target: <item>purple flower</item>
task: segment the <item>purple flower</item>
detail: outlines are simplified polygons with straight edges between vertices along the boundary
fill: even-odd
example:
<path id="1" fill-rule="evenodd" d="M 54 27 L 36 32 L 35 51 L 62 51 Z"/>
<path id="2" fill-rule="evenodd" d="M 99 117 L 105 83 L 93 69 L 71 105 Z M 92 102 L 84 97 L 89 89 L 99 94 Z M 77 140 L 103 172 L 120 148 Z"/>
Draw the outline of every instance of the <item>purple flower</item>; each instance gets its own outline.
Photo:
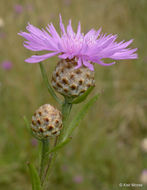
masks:
<path id="1" fill-rule="evenodd" d="M 83 182 L 83 176 L 79 175 L 78 175 L 74 177 L 73 180 L 75 183 L 79 184 Z"/>
<path id="2" fill-rule="evenodd" d="M 10 70 L 12 67 L 12 62 L 8 61 L 3 61 L 1 66 L 3 66 L 1 67 L 5 70 Z"/>
<path id="3" fill-rule="evenodd" d="M 17 4 L 15 5 L 14 6 L 14 10 L 17 14 L 21 14 L 23 12 L 23 8 L 22 5 L 18 4 Z"/>
<path id="4" fill-rule="evenodd" d="M 138 50 L 134 49 L 126 48 L 132 43 L 133 39 L 126 42 L 122 41 L 118 43 L 114 41 L 117 39 L 117 35 L 108 34 L 110 35 L 100 34 L 101 30 L 96 31 L 92 29 L 84 35 L 81 31 L 81 26 L 79 21 L 79 23 L 76 34 L 73 30 L 71 25 L 71 21 L 70 19 L 66 31 L 62 21 L 61 14 L 60 17 L 60 21 L 61 35 L 58 34 L 52 23 L 46 27 L 46 31 L 43 29 L 39 29 L 30 24 L 26 28 L 28 31 L 28 33 L 24 32 L 21 32 L 18 34 L 28 40 L 24 42 L 24 47 L 30 50 L 35 51 L 41 51 L 45 50 L 50 52 L 43 55 L 34 55 L 24 61 L 31 63 L 36 63 L 44 60 L 56 55 L 61 59 L 75 59 L 77 62 L 77 66 L 74 68 L 78 68 L 82 66 L 82 64 L 89 68 L 90 70 L 94 70 L 93 63 L 97 63 L 103 66 L 107 66 L 115 64 L 114 62 L 108 64 L 103 62 L 102 59 L 108 58 L 116 60 L 127 59 L 136 59 L 138 54 L 134 53 Z"/>
<path id="5" fill-rule="evenodd" d="M 35 147 L 38 145 L 38 141 L 34 138 L 32 138 L 31 141 L 32 146 Z"/>
<path id="6" fill-rule="evenodd" d="M 66 172 L 68 170 L 68 166 L 66 165 L 62 165 L 61 168 L 63 172 Z"/>
<path id="7" fill-rule="evenodd" d="M 64 0 L 64 4 L 68 6 L 71 4 L 71 0 Z"/>
<path id="8" fill-rule="evenodd" d="M 33 11 L 33 5 L 30 3 L 29 2 L 26 6 L 26 7 L 29 12 Z"/>
<path id="9" fill-rule="evenodd" d="M 3 39 L 7 36 L 6 35 L 4 32 L 0 32 L 0 38 Z"/>

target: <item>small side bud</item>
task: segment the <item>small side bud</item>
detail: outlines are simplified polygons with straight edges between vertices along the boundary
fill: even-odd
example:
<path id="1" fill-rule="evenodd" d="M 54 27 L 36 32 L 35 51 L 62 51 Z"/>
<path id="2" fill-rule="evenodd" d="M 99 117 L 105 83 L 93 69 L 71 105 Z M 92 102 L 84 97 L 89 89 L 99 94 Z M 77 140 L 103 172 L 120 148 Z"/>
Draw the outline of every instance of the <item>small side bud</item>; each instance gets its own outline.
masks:
<path id="1" fill-rule="evenodd" d="M 46 105 L 42 105 L 39 109 L 37 109 L 32 117 L 32 119 L 31 128 L 34 135 L 35 136 L 40 139 L 42 139 L 50 137 L 58 136 L 60 133 L 61 128 L 62 130 L 62 117 L 61 112 L 49 104 L 44 104 Z"/>

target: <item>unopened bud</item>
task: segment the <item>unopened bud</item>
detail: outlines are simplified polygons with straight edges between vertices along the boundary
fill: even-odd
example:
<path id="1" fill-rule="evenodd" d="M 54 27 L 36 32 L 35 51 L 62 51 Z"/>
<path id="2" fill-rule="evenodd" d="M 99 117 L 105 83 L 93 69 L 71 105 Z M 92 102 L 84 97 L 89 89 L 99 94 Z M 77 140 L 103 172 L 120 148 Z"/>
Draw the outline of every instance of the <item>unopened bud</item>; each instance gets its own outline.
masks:
<path id="1" fill-rule="evenodd" d="M 38 108 L 32 117 L 32 121 L 31 128 L 33 132 L 33 133 L 37 138 L 42 139 L 44 138 L 58 136 L 62 127 L 62 116 L 60 112 L 55 108 L 49 104 L 44 104 L 46 105 L 42 105 L 39 109 Z"/>

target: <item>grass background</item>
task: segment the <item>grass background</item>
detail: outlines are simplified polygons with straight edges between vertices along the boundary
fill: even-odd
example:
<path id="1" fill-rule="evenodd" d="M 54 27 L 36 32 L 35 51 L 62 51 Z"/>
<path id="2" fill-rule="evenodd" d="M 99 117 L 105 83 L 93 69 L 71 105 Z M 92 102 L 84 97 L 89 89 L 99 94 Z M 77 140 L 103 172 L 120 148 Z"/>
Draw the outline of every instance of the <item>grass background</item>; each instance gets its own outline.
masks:
<path id="1" fill-rule="evenodd" d="M 53 22 L 59 32 L 59 20 L 58 16 L 60 12 L 66 25 L 70 17 L 75 30 L 79 20 L 81 21 L 83 32 L 87 32 L 89 29 L 102 27 L 104 32 L 109 33 L 118 34 L 118 40 L 124 40 L 135 39 L 131 47 L 138 47 L 139 60 L 121 61 L 111 67 L 103 67 L 95 64 L 96 78 L 96 87 L 94 92 L 103 91 L 102 95 L 73 135 L 73 139 L 70 144 L 61 150 L 53 170 L 49 185 L 49 189 L 64 190 L 116 190 L 120 189 L 119 183 L 140 183 L 140 176 L 143 169 L 147 168 L 147 156 L 141 151 L 140 144 L 143 138 L 147 137 L 147 119 L 146 115 L 147 103 L 147 89 L 146 84 L 147 80 L 147 69 L 146 65 L 147 61 L 147 40 L 146 36 L 147 30 L 146 26 L 147 20 L 146 9 L 147 11 L 147 0 L 41 0 L 0 0 L 0 17 L 4 20 L 5 26 L 0 28 L 0 32 L 4 37 L 0 37 L 0 64 L 5 60 L 10 60 L 13 64 L 12 69 L 8 71 L 0 67 L 0 189 L 5 190 L 30 190 L 31 186 L 26 164 L 27 161 L 34 161 L 38 167 L 39 151 L 39 146 L 32 146 L 32 139 L 25 126 L 23 119 L 25 114 L 31 122 L 31 116 L 39 106 L 46 103 L 56 104 L 49 95 L 42 81 L 41 75 L 38 64 L 27 64 L 23 60 L 33 54 L 22 46 L 23 40 L 17 33 L 21 30 L 24 31 L 27 24 L 29 22 L 38 27 L 45 27 L 48 23 Z M 52 58 L 45 61 L 45 65 L 50 79 L 53 70 L 57 62 L 57 58 Z M 23 6 L 23 11 L 19 14 L 15 12 L 14 7 L 17 3 Z M 72 118 L 81 105 L 73 107 Z M 80 183 L 76 182 L 76 178 L 80 178 Z M 146 189 L 145 185 L 142 189 Z M 128 189 L 134 189 L 133 187 Z"/>

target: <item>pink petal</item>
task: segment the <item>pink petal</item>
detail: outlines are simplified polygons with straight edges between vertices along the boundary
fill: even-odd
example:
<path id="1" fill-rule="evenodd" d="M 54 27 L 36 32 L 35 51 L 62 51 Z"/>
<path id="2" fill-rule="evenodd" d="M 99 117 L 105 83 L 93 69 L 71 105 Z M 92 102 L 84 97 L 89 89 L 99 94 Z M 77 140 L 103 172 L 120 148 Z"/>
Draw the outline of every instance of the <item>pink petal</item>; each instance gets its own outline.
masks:
<path id="1" fill-rule="evenodd" d="M 77 64 L 78 65 L 74 68 L 76 69 L 80 68 L 82 65 L 81 57 L 80 59 L 79 57 Z"/>
<path id="2" fill-rule="evenodd" d="M 94 69 L 93 65 L 88 62 L 89 61 L 83 60 L 83 65 L 84 65 L 90 69 L 92 71 L 94 71 Z"/>
<path id="3" fill-rule="evenodd" d="M 64 35 L 66 34 L 64 24 L 63 25 L 61 14 L 59 15 L 60 19 L 60 26 L 61 30 Z"/>
<path id="4" fill-rule="evenodd" d="M 57 56 L 62 59 L 67 59 L 68 58 L 68 54 L 64 54 Z"/>
<path id="5" fill-rule="evenodd" d="M 29 58 L 25 60 L 25 62 L 32 63 L 37 63 L 51 57 L 56 55 L 57 54 L 59 53 L 57 52 L 53 52 L 55 53 L 50 53 L 43 55 L 34 55 Z"/>
<path id="6" fill-rule="evenodd" d="M 77 34 L 76 36 L 78 39 L 81 33 L 81 26 L 80 22 L 79 22 L 77 30 Z"/>
<path id="7" fill-rule="evenodd" d="M 103 66 L 110 66 L 114 64 L 115 64 L 115 62 L 109 63 L 104 63 L 104 62 L 100 60 L 95 63 L 97 63 Z"/>

